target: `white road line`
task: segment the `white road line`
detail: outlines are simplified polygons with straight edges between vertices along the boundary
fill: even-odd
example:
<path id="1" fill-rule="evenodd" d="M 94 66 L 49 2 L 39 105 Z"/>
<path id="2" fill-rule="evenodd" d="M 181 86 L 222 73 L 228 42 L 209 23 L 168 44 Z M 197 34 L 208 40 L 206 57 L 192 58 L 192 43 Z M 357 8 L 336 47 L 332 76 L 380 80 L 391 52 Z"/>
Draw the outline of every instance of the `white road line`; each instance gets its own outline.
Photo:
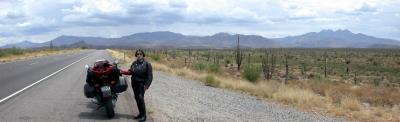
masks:
<path id="1" fill-rule="evenodd" d="M 28 65 L 33 65 L 38 63 L 39 62 L 34 62 Z"/>
<path id="2" fill-rule="evenodd" d="M 20 93 L 41 82 L 58 73 L 62 71 L 76 63 L 90 56 L 90 55 L 87 56 L 82 58 L 74 62 L 59 70 L 39 80 L 28 86 L 27 86 L 24 88 L 6 97 L 0 100 L 0 104 L 1 103 L 7 100 Z"/>

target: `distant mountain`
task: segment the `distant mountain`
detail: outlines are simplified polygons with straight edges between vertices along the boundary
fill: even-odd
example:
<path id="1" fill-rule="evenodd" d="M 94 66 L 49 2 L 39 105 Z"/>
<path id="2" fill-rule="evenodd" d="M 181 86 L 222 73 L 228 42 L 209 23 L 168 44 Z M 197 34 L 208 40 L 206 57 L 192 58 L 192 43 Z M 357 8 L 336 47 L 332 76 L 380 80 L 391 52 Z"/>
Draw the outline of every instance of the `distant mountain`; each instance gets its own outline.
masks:
<path id="1" fill-rule="evenodd" d="M 400 46 L 398 45 L 394 45 L 380 44 L 374 44 L 368 47 L 369 48 L 400 48 Z"/>
<path id="2" fill-rule="evenodd" d="M 353 33 L 348 30 L 340 30 L 340 29 L 335 31 L 331 30 L 323 30 L 319 32 L 312 32 L 297 36 L 291 36 L 283 38 L 273 39 L 276 41 L 286 47 L 292 47 L 315 48 L 367 48 L 377 44 L 384 45 L 400 46 L 400 42 L 395 40 L 388 39 L 378 38 L 372 36 L 368 36 L 360 33 L 356 34 Z"/>
<path id="3" fill-rule="evenodd" d="M 81 47 L 90 47 L 90 45 L 89 45 L 83 41 L 80 41 L 69 45 L 68 47 L 78 48 Z"/>
<path id="4" fill-rule="evenodd" d="M 138 33 L 117 38 L 88 37 L 74 36 L 68 36 L 64 35 L 43 43 L 34 43 L 27 41 L 11 45 L 2 46 L 7 47 L 33 48 L 49 46 L 51 41 L 54 46 L 63 46 L 77 47 L 81 46 L 90 47 L 129 47 L 152 48 L 231 48 L 235 47 L 238 36 L 238 34 L 218 33 L 208 36 L 192 36 L 166 31 L 159 31 L 155 32 L 150 32 Z M 400 46 L 400 42 L 395 40 L 379 38 L 362 34 L 355 34 L 347 30 L 323 30 L 319 32 L 311 32 L 302 35 L 271 39 L 256 35 L 239 35 L 241 47 L 250 48 L 265 48 L 288 47 L 311 48 L 396 48 Z"/>
<path id="5" fill-rule="evenodd" d="M 86 44 L 93 45 L 104 45 L 111 44 L 106 42 L 107 38 L 95 37 L 88 37 L 72 36 L 68 36 L 62 35 L 64 36 L 60 36 L 52 40 L 51 40 L 54 46 L 68 46 L 72 44 L 74 44 L 80 42 L 85 42 Z M 45 43 L 49 43 L 51 42 L 47 42 Z"/>
<path id="6" fill-rule="evenodd" d="M 44 47 L 45 45 L 41 43 L 34 43 L 30 41 L 24 40 L 26 41 L 23 41 L 18 43 L 12 44 L 8 44 L 1 47 L 4 48 L 14 48 L 12 47 L 19 48 L 33 48 Z"/>

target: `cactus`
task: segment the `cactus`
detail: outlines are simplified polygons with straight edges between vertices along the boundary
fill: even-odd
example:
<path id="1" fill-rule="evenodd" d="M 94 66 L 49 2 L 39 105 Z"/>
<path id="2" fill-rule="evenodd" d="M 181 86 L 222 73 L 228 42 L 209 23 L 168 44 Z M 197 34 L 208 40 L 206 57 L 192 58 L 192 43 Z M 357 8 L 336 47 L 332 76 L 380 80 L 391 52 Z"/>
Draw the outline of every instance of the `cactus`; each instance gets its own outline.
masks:
<path id="1" fill-rule="evenodd" d="M 324 76 L 326 79 L 327 75 L 327 55 L 325 51 L 324 58 Z"/>
<path id="2" fill-rule="evenodd" d="M 288 75 L 289 77 L 289 73 L 288 69 L 289 71 L 288 61 L 288 57 L 285 53 L 284 58 L 285 56 L 285 79 L 284 84 L 287 84 L 287 82 L 289 78 Z"/>
<path id="3" fill-rule="evenodd" d="M 354 72 L 354 84 L 357 85 L 358 84 L 357 73 L 358 72 Z"/>
<path id="4" fill-rule="evenodd" d="M 247 62 L 249 64 L 251 64 L 251 53 L 248 53 Z"/>
<path id="5" fill-rule="evenodd" d="M 275 57 L 273 53 L 271 56 L 271 67 L 270 72 L 269 79 L 273 79 L 272 78 L 274 72 L 275 66 Z"/>
<path id="6" fill-rule="evenodd" d="M 185 56 L 184 61 L 186 67 L 187 64 L 187 58 Z"/>
<path id="7" fill-rule="evenodd" d="M 208 51 L 206 57 L 207 55 L 207 62 L 211 61 L 210 60 L 210 58 L 211 54 L 210 51 Z"/>
<path id="8" fill-rule="evenodd" d="M 239 34 L 238 36 L 236 50 L 236 58 L 235 56 L 236 60 L 236 63 L 238 67 L 237 70 L 240 71 L 240 69 L 242 62 L 243 54 L 240 48 L 239 42 L 240 44 L 239 38 Z"/>
<path id="9" fill-rule="evenodd" d="M 271 76 L 272 71 L 271 73 L 270 69 L 271 71 L 271 67 L 269 63 L 269 55 L 270 54 L 266 53 L 266 56 L 262 58 L 262 67 L 264 75 L 264 78 L 268 80 L 270 80 Z"/>
<path id="10" fill-rule="evenodd" d="M 303 60 L 301 64 L 302 66 L 302 74 L 305 80 L 306 78 L 307 80 L 307 75 L 306 64 L 304 60 Z"/>

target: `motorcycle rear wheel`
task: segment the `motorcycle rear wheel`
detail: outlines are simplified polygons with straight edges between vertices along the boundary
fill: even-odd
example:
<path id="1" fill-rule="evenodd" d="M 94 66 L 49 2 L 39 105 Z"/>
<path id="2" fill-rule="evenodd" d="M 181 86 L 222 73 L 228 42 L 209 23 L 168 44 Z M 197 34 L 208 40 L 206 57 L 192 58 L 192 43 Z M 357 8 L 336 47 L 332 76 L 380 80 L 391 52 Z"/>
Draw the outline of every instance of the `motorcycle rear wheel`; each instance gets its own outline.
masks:
<path id="1" fill-rule="evenodd" d="M 108 99 L 110 100 L 105 101 L 105 107 L 106 113 L 108 118 L 113 118 L 115 114 L 114 110 L 114 106 L 112 102 L 112 99 Z"/>

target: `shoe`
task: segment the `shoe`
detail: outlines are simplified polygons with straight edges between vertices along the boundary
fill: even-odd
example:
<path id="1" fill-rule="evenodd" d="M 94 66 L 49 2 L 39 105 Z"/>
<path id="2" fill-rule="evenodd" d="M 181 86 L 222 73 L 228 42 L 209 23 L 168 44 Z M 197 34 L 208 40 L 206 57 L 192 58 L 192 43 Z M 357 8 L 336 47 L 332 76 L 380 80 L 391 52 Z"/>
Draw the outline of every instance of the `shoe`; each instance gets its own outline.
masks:
<path id="1" fill-rule="evenodd" d="M 141 116 L 143 117 L 138 118 L 138 122 L 145 122 L 146 120 L 146 116 Z"/>
<path id="2" fill-rule="evenodd" d="M 142 115 L 138 114 L 140 115 L 135 116 L 134 119 L 138 119 L 142 117 Z"/>

